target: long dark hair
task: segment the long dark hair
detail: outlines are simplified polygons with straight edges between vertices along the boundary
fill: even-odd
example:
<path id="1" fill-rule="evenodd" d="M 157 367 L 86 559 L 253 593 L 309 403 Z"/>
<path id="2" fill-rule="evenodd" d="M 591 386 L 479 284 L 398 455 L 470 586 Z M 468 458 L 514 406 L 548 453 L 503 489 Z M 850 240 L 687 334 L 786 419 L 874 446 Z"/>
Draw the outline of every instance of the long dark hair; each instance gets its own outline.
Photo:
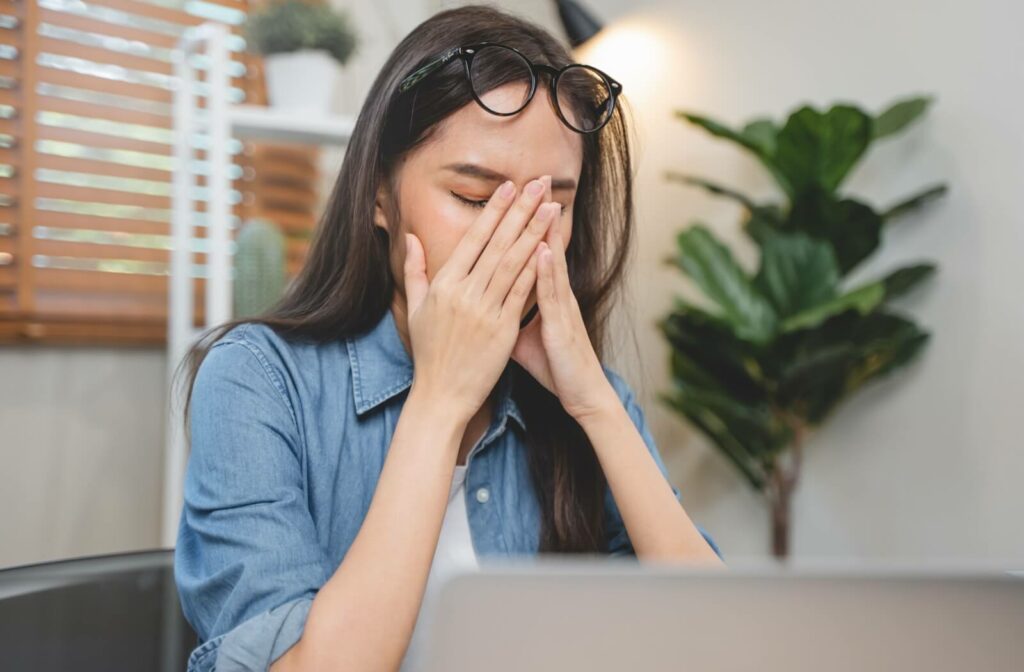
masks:
<path id="1" fill-rule="evenodd" d="M 532 61 L 559 67 L 573 61 L 570 53 L 541 26 L 487 5 L 470 5 L 440 12 L 420 24 L 395 48 L 377 76 L 357 118 L 336 183 L 315 232 L 305 263 L 280 301 L 262 315 L 234 320 L 208 330 L 190 349 L 175 371 L 188 370 L 184 415 L 188 437 L 191 392 L 199 367 L 212 344 L 234 327 L 245 322 L 265 323 L 283 337 L 326 342 L 362 333 L 376 324 L 390 307 L 394 286 L 388 254 L 392 245 L 405 242 L 373 223 L 376 195 L 381 184 L 388 184 L 388 226 L 398 226 L 396 172 L 403 156 L 428 139 L 441 121 L 467 104 L 475 104 L 457 59 L 406 94 L 397 95 L 399 80 L 440 52 L 461 44 L 490 41 L 516 47 Z M 632 171 L 625 98 L 621 95 L 612 118 L 598 133 L 582 134 L 582 169 L 575 201 L 571 240 L 566 253 L 571 284 L 596 353 L 604 360 L 608 318 L 621 286 L 633 230 Z M 524 414 L 530 471 L 542 516 L 539 552 L 605 552 L 604 494 L 607 483 L 591 444 L 577 422 L 563 410 L 560 401 L 511 360 L 512 395 Z M 592 91 L 573 91 L 573 104 L 588 104 Z"/>

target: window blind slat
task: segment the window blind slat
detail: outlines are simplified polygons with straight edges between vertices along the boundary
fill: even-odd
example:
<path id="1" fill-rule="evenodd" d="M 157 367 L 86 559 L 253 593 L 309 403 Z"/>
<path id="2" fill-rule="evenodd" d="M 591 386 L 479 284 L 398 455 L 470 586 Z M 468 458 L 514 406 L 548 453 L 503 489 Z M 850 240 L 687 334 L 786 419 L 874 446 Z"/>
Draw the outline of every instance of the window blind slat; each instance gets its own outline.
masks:
<path id="1" fill-rule="evenodd" d="M 307 213 L 295 212 L 265 208 L 256 214 L 263 216 L 275 222 L 285 233 L 293 235 L 300 235 L 308 233 L 312 228 L 313 217 Z"/>
<path id="2" fill-rule="evenodd" d="M 133 219 L 95 216 L 63 212 L 41 211 L 36 215 L 41 225 L 57 228 L 130 233 L 142 235 L 168 235 L 168 224 L 163 221 L 151 221 L 140 219 Z M 198 233 L 202 235 L 202 228 Z"/>
<path id="3" fill-rule="evenodd" d="M 42 169 L 91 173 L 116 177 L 145 179 L 169 183 L 172 174 L 167 170 L 115 163 L 108 161 L 100 161 L 41 153 L 38 153 L 37 167 Z"/>
<path id="4" fill-rule="evenodd" d="M 172 153 L 171 145 L 130 138 L 52 126 L 39 126 L 38 138 L 42 140 L 84 145 L 101 148 L 160 155 L 169 157 Z"/>
<path id="5" fill-rule="evenodd" d="M 172 94 L 170 90 L 148 85 L 102 78 L 66 70 L 47 68 L 40 79 L 51 84 L 73 87 L 119 96 L 123 96 L 170 105 L 172 101 Z"/>
<path id="6" fill-rule="evenodd" d="M 87 5 L 106 8 L 127 14 L 153 19 L 172 24 L 178 24 L 182 27 L 199 25 L 208 19 L 201 16 L 186 13 L 180 10 L 167 7 L 161 3 L 147 2 L 142 2 L 134 0 L 88 0 Z M 183 8 L 187 7 L 189 3 L 183 3 Z"/>
<path id="7" fill-rule="evenodd" d="M 170 212 L 170 197 L 158 196 L 142 193 L 73 186 L 40 181 L 35 194 L 41 199 L 57 199 L 101 205 L 106 204 L 156 211 L 160 210 Z M 240 203 L 231 208 L 234 215 L 241 216 L 246 215 L 245 207 Z M 200 200 L 195 202 L 195 212 L 202 213 L 206 212 L 206 203 Z M 16 195 L 13 189 L 11 194 Z"/>
<path id="8" fill-rule="evenodd" d="M 42 288 L 38 293 L 38 307 L 34 314 L 37 320 L 48 322 L 76 318 L 97 321 L 130 323 L 147 322 L 158 325 L 166 320 L 164 307 L 167 281 L 165 276 L 146 291 L 125 292 L 118 288 L 107 291 L 89 286 L 96 278 L 105 278 L 111 274 L 90 273 L 81 275 L 85 285 L 74 284 L 73 289 L 57 288 Z M 202 303 L 203 291 L 197 289 L 194 294 L 197 308 L 194 312 L 196 324 L 201 324 L 203 317 Z M 43 270 L 40 274 L 44 282 L 48 282 L 52 274 L 58 273 L 65 274 L 79 273 L 74 271 Z"/>
<path id="9" fill-rule="evenodd" d="M 92 260 L 120 260 L 166 266 L 170 261 L 170 252 L 166 247 L 170 242 L 169 237 L 161 235 L 159 243 L 164 248 L 144 247 L 110 244 L 93 244 L 82 242 L 70 242 L 59 240 L 36 239 L 33 246 L 34 254 L 49 257 L 71 257 Z M 206 266 L 206 253 L 196 251 L 193 256 L 195 265 Z M 66 230 L 52 229 L 56 235 L 63 231 L 73 232 L 76 230 Z M 155 265 L 151 270 L 164 272 L 165 268 L 157 269 Z M 202 244 L 201 240 L 196 244 Z"/>
<path id="10" fill-rule="evenodd" d="M 88 60 L 94 62 L 122 66 L 127 68 L 152 72 L 168 76 L 173 74 L 172 65 L 167 62 L 138 55 L 129 54 L 77 44 L 64 40 L 44 37 L 39 39 L 39 48 L 41 52 Z"/>
<path id="11" fill-rule="evenodd" d="M 54 296 L 58 290 L 68 295 L 75 294 L 84 300 L 92 293 L 108 295 L 121 294 L 128 296 L 148 296 L 154 308 L 153 315 L 160 315 L 166 301 L 167 283 L 168 279 L 166 275 L 157 273 L 138 273 L 132 274 L 111 272 L 101 273 L 82 270 L 69 270 L 61 268 L 36 268 L 36 286 L 40 296 Z M 53 304 L 48 307 L 42 304 L 39 308 L 40 312 L 53 312 Z M 195 282 L 197 288 L 205 286 L 205 280 L 199 277 Z M 117 311 L 103 311 L 104 316 L 117 315 Z M 131 275 L 131 282 L 125 283 L 125 275 Z M 196 289 L 197 296 L 201 296 L 201 291 Z"/>
<path id="12" fill-rule="evenodd" d="M 15 298 L 14 293 L 16 289 L 16 282 L 17 278 L 14 266 L 0 266 L 0 307 L 7 311 L 13 311 L 15 307 Z"/>
<path id="13" fill-rule="evenodd" d="M 102 36 L 117 37 L 162 49 L 174 49 L 176 42 L 176 37 L 147 30 L 139 27 L 129 26 L 121 26 L 84 15 L 68 14 L 43 7 L 40 11 L 40 21 L 46 23 L 65 27 Z"/>

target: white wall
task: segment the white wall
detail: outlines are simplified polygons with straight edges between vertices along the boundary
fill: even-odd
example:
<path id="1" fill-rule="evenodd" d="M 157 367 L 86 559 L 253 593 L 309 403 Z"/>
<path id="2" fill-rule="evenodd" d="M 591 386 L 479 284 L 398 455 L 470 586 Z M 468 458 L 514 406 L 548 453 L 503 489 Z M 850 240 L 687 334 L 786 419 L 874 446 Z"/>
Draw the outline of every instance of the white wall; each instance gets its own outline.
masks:
<path id="1" fill-rule="evenodd" d="M 0 347 L 0 567 L 78 556 L 155 548 L 159 545 L 166 360 L 161 350 L 151 348 L 39 347 Z"/>
<path id="2" fill-rule="evenodd" d="M 1021 477 L 1024 473 L 1019 407 L 1024 397 L 1024 317 L 1018 292 L 1024 281 L 1024 228 L 1017 197 L 1024 174 L 1024 138 L 1019 124 L 1024 95 L 1019 69 L 1024 54 L 1017 30 L 1024 20 L 1024 5 L 1008 0 L 963 3 L 908 0 L 814 1 L 695 0 L 650 3 L 638 10 L 623 0 L 595 0 L 588 4 L 607 19 L 617 18 L 647 34 L 638 64 L 608 62 L 608 71 L 622 76 L 626 92 L 640 91 L 633 103 L 643 114 L 638 203 L 641 242 L 634 279 L 643 367 L 650 379 L 645 398 L 668 386 L 667 350 L 652 321 L 670 309 L 672 292 L 689 290 L 679 274 L 656 263 L 672 247 L 676 231 L 699 217 L 728 239 L 738 239 L 739 210 L 700 191 L 662 181 L 659 174 L 667 168 L 704 175 L 764 197 L 774 194 L 759 165 L 740 151 L 670 117 L 674 108 L 697 110 L 734 125 L 763 114 L 778 118 L 805 100 L 820 106 L 845 98 L 877 111 L 895 98 L 921 92 L 938 96 L 926 120 L 897 138 L 873 148 L 846 187 L 874 204 L 889 204 L 927 184 L 946 180 L 952 189 L 946 199 L 888 231 L 883 251 L 866 272 L 875 273 L 912 259 L 931 258 L 941 265 L 935 282 L 903 303 L 935 336 L 924 358 L 903 376 L 866 390 L 848 403 L 812 440 L 795 503 L 794 555 L 808 558 L 965 559 L 1024 560 Z M 765 554 L 768 544 L 767 514 L 761 503 L 705 441 L 669 410 L 648 402 L 649 416 L 690 515 L 710 529 L 731 558 Z M 645 78 L 642 68 L 659 68 Z"/>

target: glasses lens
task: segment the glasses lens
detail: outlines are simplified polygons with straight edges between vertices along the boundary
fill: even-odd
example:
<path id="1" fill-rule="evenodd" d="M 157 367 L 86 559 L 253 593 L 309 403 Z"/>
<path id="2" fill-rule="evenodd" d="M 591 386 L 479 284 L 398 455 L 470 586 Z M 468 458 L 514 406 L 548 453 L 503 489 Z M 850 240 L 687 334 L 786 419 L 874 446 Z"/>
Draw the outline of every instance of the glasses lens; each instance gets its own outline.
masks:
<path id="1" fill-rule="evenodd" d="M 585 65 L 570 65 L 560 74 L 555 91 L 559 107 L 567 122 L 577 130 L 583 132 L 589 132 L 601 127 L 608 120 L 613 110 L 613 97 L 607 80 L 595 70 Z"/>
<path id="2" fill-rule="evenodd" d="M 514 50 L 496 45 L 481 47 L 473 57 L 470 69 L 470 78 L 473 88 L 484 107 L 497 114 L 512 114 L 522 109 L 527 102 L 533 85 L 529 63 Z"/>

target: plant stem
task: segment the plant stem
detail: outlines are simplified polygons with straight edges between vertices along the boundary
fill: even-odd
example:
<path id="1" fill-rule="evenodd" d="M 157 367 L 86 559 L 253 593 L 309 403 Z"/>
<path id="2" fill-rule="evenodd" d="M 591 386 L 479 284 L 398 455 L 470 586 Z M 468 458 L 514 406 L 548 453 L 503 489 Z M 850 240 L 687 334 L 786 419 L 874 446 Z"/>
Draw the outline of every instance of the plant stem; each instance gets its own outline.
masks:
<path id="1" fill-rule="evenodd" d="M 789 451 L 790 463 L 787 469 L 782 459 L 776 459 L 770 475 L 769 498 L 771 505 L 772 537 L 772 555 L 781 561 L 789 556 L 790 541 L 792 497 L 799 479 L 801 467 L 804 436 L 804 425 L 795 418 L 792 422 L 793 440 Z"/>

